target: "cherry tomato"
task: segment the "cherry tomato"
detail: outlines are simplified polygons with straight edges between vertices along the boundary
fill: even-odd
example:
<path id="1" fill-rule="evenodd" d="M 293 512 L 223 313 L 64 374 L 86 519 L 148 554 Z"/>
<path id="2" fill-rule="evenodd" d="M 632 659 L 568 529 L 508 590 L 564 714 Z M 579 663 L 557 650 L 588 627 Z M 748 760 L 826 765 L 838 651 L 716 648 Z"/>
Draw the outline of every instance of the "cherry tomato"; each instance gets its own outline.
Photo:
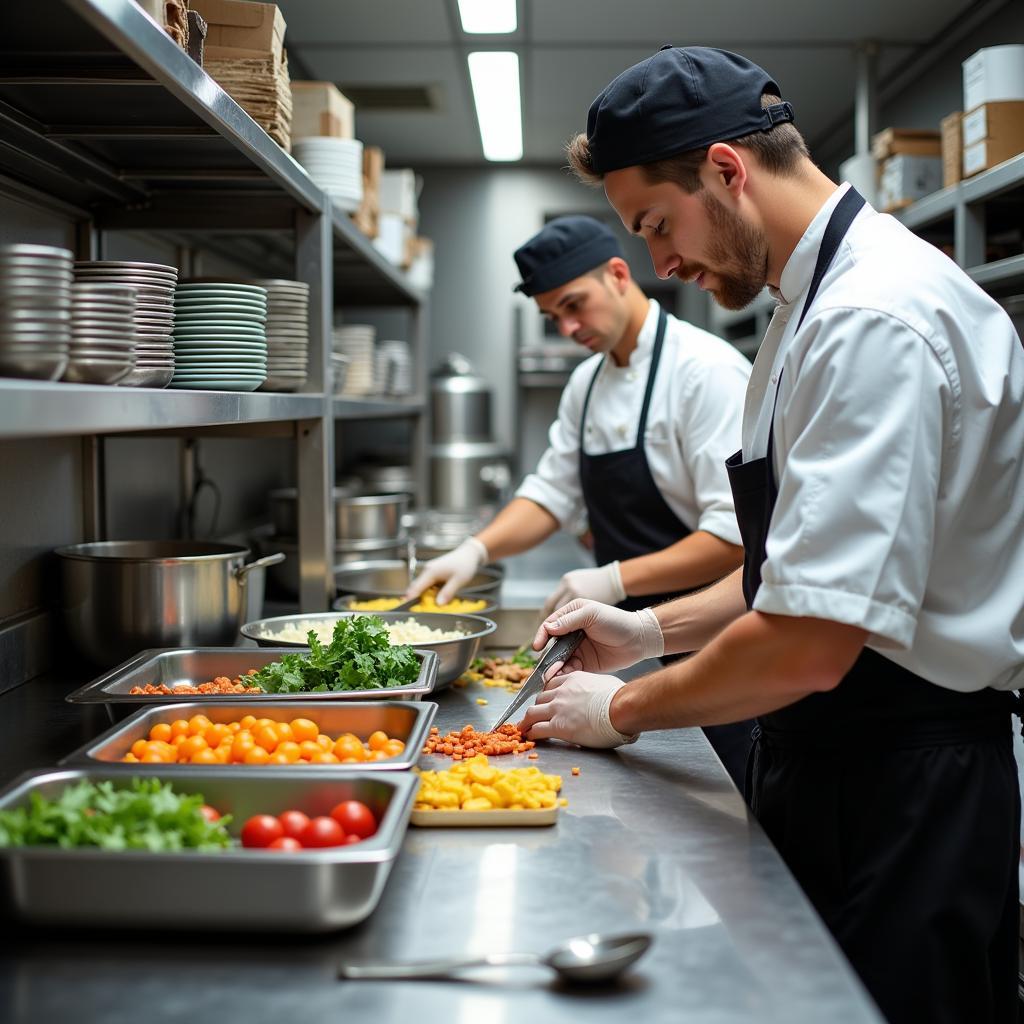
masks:
<path id="1" fill-rule="evenodd" d="M 331 818 L 338 822 L 347 834 L 354 834 L 362 838 L 367 838 L 375 833 L 377 829 L 377 822 L 371 810 L 362 802 L 354 800 L 347 800 L 336 805 L 330 812 Z"/>
<path id="2" fill-rule="evenodd" d="M 271 842 L 266 848 L 276 850 L 283 850 L 291 852 L 297 851 L 303 849 L 302 844 L 295 838 L 291 836 L 285 835 L 279 837 Z"/>
<path id="3" fill-rule="evenodd" d="M 345 835 L 343 827 L 331 817 L 321 816 L 311 819 L 299 838 L 303 847 L 310 848 L 329 847 L 341 845 L 344 841 Z"/>
<path id="4" fill-rule="evenodd" d="M 283 828 L 284 836 L 299 839 L 303 831 L 308 825 L 310 820 L 308 816 L 302 812 L 297 810 L 286 810 L 279 815 L 278 820 Z"/>
<path id="5" fill-rule="evenodd" d="M 362 837 L 352 833 L 346 835 L 342 845 L 350 845 L 364 841 Z"/>
<path id="6" fill-rule="evenodd" d="M 219 820 L 221 816 L 219 811 L 218 811 L 212 806 L 204 804 L 200 808 L 200 812 L 205 819 L 209 822 L 215 822 Z"/>
<path id="7" fill-rule="evenodd" d="M 276 839 L 282 837 L 284 833 L 281 823 L 275 817 L 265 814 L 252 816 L 246 821 L 241 830 L 241 836 L 243 847 L 250 848 L 265 848 Z"/>

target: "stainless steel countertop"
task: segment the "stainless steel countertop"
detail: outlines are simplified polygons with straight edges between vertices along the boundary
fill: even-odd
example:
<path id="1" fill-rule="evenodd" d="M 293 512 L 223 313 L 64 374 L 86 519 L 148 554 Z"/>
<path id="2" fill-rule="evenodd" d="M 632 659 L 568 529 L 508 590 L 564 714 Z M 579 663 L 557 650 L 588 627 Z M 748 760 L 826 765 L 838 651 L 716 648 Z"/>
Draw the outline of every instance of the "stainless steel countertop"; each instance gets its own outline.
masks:
<path id="1" fill-rule="evenodd" d="M 8 927 L 0 964 L 0 1018 L 7 1024 L 46 1024 L 51 1021 L 114 1024 L 188 1019 L 277 1024 L 284 1019 L 478 1023 L 592 1021 L 778 1022 L 782 1024 L 865 1024 L 882 1020 L 756 823 L 699 730 L 649 735 L 619 752 L 602 753 L 549 744 L 533 764 L 562 775 L 569 804 L 554 827 L 531 829 L 411 829 L 377 910 L 363 925 L 325 940 L 277 936 L 177 935 L 164 929 L 142 934 L 15 932 Z M 475 971 L 474 982 L 336 982 L 335 966 L 341 959 L 428 957 L 512 950 L 543 950 L 566 937 L 595 930 L 623 931 L 640 927 L 655 932 L 655 944 L 618 988 L 576 992 L 555 986 L 546 970 Z M 441 729 L 490 724 L 510 697 L 504 690 L 476 686 L 442 692 L 437 723 Z M 43 712 L 53 698 L 29 684 L 2 699 L 2 720 L 13 729 L 17 711 Z M 80 711 L 64 706 L 63 733 L 88 727 L 67 717 Z"/>

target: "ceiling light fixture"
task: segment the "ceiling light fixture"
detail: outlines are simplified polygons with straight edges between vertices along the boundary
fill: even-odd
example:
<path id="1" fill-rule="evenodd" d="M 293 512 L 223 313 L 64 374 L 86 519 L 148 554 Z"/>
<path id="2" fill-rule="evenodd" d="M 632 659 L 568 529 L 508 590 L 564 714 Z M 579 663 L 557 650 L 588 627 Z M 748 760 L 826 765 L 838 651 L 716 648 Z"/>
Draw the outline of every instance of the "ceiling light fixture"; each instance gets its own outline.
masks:
<path id="1" fill-rule="evenodd" d="M 515 161 L 522 158 L 523 152 L 519 65 L 518 55 L 514 52 L 500 51 L 479 51 L 468 54 L 468 65 L 484 155 L 489 161 Z"/>
<path id="2" fill-rule="evenodd" d="M 458 0 L 458 4 L 463 31 L 468 34 L 502 34 L 515 32 L 517 27 L 517 19 L 516 0 Z"/>

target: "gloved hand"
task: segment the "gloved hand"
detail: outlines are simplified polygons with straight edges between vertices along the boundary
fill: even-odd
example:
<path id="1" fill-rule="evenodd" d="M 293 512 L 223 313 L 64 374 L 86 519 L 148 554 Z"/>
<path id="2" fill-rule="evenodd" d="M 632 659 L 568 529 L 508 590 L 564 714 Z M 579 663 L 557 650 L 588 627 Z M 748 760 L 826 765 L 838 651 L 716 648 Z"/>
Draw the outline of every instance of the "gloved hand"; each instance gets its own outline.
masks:
<path id="1" fill-rule="evenodd" d="M 544 605 L 543 613 L 546 617 L 554 610 L 578 598 L 586 598 L 613 606 L 624 600 L 626 595 L 621 578 L 619 562 L 614 561 L 595 568 L 574 570 L 563 575 L 557 587 Z"/>
<path id="2" fill-rule="evenodd" d="M 454 598 L 459 589 L 471 580 L 489 559 L 489 554 L 484 544 L 475 537 L 469 537 L 453 550 L 427 562 L 420 573 L 409 586 L 404 598 L 417 597 L 430 586 L 439 583 L 443 584 L 437 596 L 437 603 L 442 606 Z"/>
<path id="3" fill-rule="evenodd" d="M 611 748 L 635 741 L 638 736 L 627 736 L 615 729 L 610 720 L 609 709 L 615 693 L 625 684 L 616 677 L 582 672 L 571 672 L 553 678 L 524 717 L 520 725 L 523 734 L 534 740 L 556 738 L 593 748 Z"/>
<path id="4" fill-rule="evenodd" d="M 576 651 L 565 663 L 563 671 L 607 672 L 627 667 L 647 658 L 660 657 L 664 652 L 664 639 L 657 619 L 650 608 L 630 612 L 588 600 L 574 600 L 551 615 L 541 624 L 533 642 L 533 649 L 542 650 L 552 636 L 560 636 L 581 628 L 587 634 Z"/>

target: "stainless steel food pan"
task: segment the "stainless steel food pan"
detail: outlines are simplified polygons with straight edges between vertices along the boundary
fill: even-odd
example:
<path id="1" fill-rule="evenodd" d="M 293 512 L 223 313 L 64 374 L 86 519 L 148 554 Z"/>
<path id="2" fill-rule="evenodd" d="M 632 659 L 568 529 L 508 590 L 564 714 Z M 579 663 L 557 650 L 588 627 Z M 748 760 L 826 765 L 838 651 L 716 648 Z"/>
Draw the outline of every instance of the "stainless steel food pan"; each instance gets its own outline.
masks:
<path id="1" fill-rule="evenodd" d="M 202 694 L 150 695 L 129 693 L 133 687 L 151 684 L 171 687 L 200 684 L 220 676 L 235 678 L 254 668 L 258 669 L 288 654 L 295 654 L 295 648 L 276 647 L 272 648 L 204 648 L 156 650 L 145 651 L 68 695 L 66 700 L 72 703 L 106 703 L 114 722 L 142 707 L 179 703 L 184 699 L 191 703 L 241 705 L 270 700 L 290 703 L 380 699 L 419 700 L 431 693 L 436 685 L 437 657 L 433 652 L 415 652 L 421 663 L 418 679 L 408 686 L 386 689 L 318 693 L 245 695 Z"/>
<path id="2" fill-rule="evenodd" d="M 281 929 L 298 932 L 322 932 L 348 927 L 366 918 L 376 906 L 406 831 L 418 780 L 412 773 L 388 772 L 345 774 L 267 768 L 257 773 L 228 767 L 192 771 L 167 765 L 160 775 L 181 793 L 201 793 L 205 802 L 234 817 L 228 829 L 237 838 L 243 823 L 254 814 L 297 809 L 309 815 L 324 815 L 341 800 L 356 799 L 368 804 L 380 823 L 376 835 L 355 845 L 292 853 L 237 849 L 207 853 L 192 852 L 158 853 L 81 848 L 35 847 L 0 848 L 0 913 L 37 924 L 106 927 L 240 930 Z M 52 798 L 81 779 L 123 786 L 134 776 L 122 768 L 94 767 L 31 772 L 18 778 L 0 794 L 0 808 L 14 808 L 28 803 L 31 792 Z"/>
<path id="3" fill-rule="evenodd" d="M 345 733 L 353 733 L 365 742 L 374 731 L 381 730 L 405 743 L 405 750 L 397 757 L 379 761 L 317 766 L 320 771 L 409 770 L 417 762 L 438 706 L 431 702 L 375 701 L 349 701 L 345 703 L 261 701 L 245 707 L 250 713 L 277 721 L 288 721 L 302 717 L 316 722 L 321 732 L 335 738 Z M 243 711 L 237 704 L 188 702 L 141 709 L 60 761 L 61 765 L 93 764 L 97 762 L 118 764 L 136 740 L 147 738 L 153 726 L 202 713 L 214 723 L 228 723 L 237 720 Z M 130 770 L 149 773 L 162 771 L 167 765 L 153 764 L 130 764 Z M 208 770 L 211 766 L 185 764 L 180 766 L 190 771 Z M 303 765 L 296 769 L 302 771 L 312 770 L 314 766 Z"/>
<path id="4" fill-rule="evenodd" d="M 437 689 L 451 683 L 463 673 L 476 655 L 483 639 L 493 633 L 496 627 L 493 621 L 478 614 L 429 613 L 408 611 L 396 612 L 343 612 L 273 617 L 246 624 L 241 628 L 242 634 L 263 646 L 284 646 L 307 647 L 304 641 L 286 641 L 275 638 L 273 634 L 294 623 L 315 621 L 332 623 L 340 619 L 369 614 L 376 615 L 386 623 L 401 622 L 411 619 L 431 629 L 449 631 L 456 630 L 465 634 L 462 638 L 409 644 L 417 651 L 432 651 L 438 656 Z"/>
<path id="5" fill-rule="evenodd" d="M 407 562 L 399 560 L 380 560 L 350 565 L 335 573 L 335 580 L 340 593 L 351 594 L 363 599 L 385 596 L 400 596 L 404 594 L 409 582 Z M 495 601 L 502 582 L 502 573 L 485 566 L 465 585 L 459 590 L 459 596 L 472 597 L 484 597 Z"/>

